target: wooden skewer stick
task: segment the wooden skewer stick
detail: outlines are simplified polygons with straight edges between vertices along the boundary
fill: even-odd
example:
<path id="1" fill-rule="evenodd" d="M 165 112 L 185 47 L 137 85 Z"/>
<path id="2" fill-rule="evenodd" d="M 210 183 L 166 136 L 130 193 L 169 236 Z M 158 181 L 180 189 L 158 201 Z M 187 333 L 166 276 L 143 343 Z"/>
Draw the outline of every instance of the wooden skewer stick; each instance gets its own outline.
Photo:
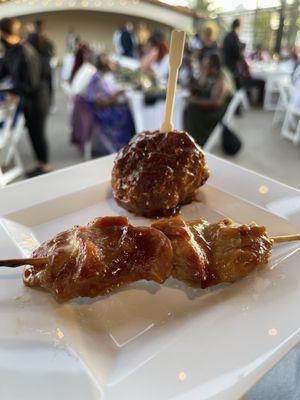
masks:
<path id="1" fill-rule="evenodd" d="M 289 235 L 279 236 L 271 237 L 271 238 L 274 242 L 275 243 L 280 243 L 287 242 L 296 241 L 300 240 L 300 234 L 297 234 L 293 235 Z"/>
<path id="2" fill-rule="evenodd" d="M 49 260 L 47 259 L 49 258 L 30 258 L 26 259 L 14 259 L 4 260 L 0 260 L 0 266 L 15 268 L 24 265 L 31 265 L 33 266 L 43 264 L 47 264 Z"/>
<path id="3" fill-rule="evenodd" d="M 178 76 L 178 70 L 182 62 L 184 48 L 185 38 L 185 32 L 173 30 L 172 32 L 170 48 L 169 57 L 169 67 L 170 65 L 166 97 L 165 109 L 164 120 L 160 128 L 160 132 L 164 133 L 169 132 L 174 130 L 174 126 L 172 121 L 173 117 L 174 105 L 176 89 L 177 82 Z"/>
<path id="4" fill-rule="evenodd" d="M 33 265 L 31 266 L 40 265 L 45 265 L 49 262 L 48 258 L 27 258 L 23 259 L 16 259 L 0 260 L 0 266 L 14 268 L 24 265 Z M 300 234 L 296 234 L 294 235 L 276 236 L 271 238 L 274 242 L 275 243 L 281 243 L 295 241 L 300 241 Z"/>

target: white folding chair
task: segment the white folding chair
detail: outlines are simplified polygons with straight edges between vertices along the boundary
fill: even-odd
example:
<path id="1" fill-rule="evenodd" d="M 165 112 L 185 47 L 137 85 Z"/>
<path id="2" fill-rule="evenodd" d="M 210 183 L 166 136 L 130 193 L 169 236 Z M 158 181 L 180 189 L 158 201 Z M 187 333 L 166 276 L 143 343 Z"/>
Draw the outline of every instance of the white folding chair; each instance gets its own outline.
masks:
<path id="1" fill-rule="evenodd" d="M 142 92 L 127 90 L 125 93 L 126 98 L 134 120 L 135 128 L 137 132 L 141 132 L 145 129 L 144 125 L 143 110 L 143 100 L 144 96 Z"/>
<path id="2" fill-rule="evenodd" d="M 286 114 L 291 97 L 292 91 L 292 86 L 289 84 L 284 84 L 279 86 L 279 98 L 276 107 L 272 123 L 272 125 L 278 125 L 283 122 L 284 119 Z"/>
<path id="3" fill-rule="evenodd" d="M 245 110 L 249 110 L 250 108 L 250 104 L 249 99 L 247 93 L 245 89 L 240 89 L 239 91 L 239 95 L 241 100 L 241 104 Z"/>
<path id="4" fill-rule="evenodd" d="M 12 105 L 5 105 L 0 108 L 0 121 L 2 125 L 0 129 L 0 186 L 4 186 L 15 179 L 19 176 L 24 174 L 24 168 L 17 146 L 24 129 L 24 120 L 23 115 L 20 115 L 14 126 L 14 119 L 17 107 L 17 103 Z"/>
<path id="5" fill-rule="evenodd" d="M 275 111 L 279 99 L 280 93 L 280 87 L 283 85 L 290 85 L 291 81 L 291 74 L 290 74 L 286 72 L 279 72 L 275 73 L 272 73 L 268 78 L 266 84 L 265 91 L 264 104 L 263 108 L 268 111 Z"/>
<path id="6" fill-rule="evenodd" d="M 285 117 L 283 123 L 281 131 L 281 136 L 291 141 L 295 144 L 300 144 L 300 100 L 292 96 L 289 102 Z"/>
<path id="7" fill-rule="evenodd" d="M 215 145 L 220 142 L 223 129 L 224 125 L 230 128 L 230 126 L 238 108 L 242 105 L 244 108 L 249 107 L 249 102 L 244 100 L 246 95 L 243 89 L 236 92 L 228 106 L 225 114 L 222 119 L 222 121 L 218 123 L 203 147 L 204 151 L 210 152 Z"/>

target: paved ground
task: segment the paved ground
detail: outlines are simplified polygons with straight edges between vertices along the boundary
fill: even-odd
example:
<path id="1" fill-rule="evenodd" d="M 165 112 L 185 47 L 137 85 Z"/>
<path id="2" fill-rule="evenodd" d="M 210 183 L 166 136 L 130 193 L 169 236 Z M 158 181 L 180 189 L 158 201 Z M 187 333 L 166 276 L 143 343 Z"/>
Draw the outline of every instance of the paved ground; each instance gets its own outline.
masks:
<path id="1" fill-rule="evenodd" d="M 282 182 L 300 189 L 299 169 L 300 167 L 300 147 L 294 145 L 280 136 L 280 127 L 272 125 L 273 113 L 268 112 L 256 109 L 252 109 L 244 114 L 244 117 L 235 119 L 235 131 L 239 134 L 243 141 L 244 146 L 240 153 L 235 157 L 230 158 L 231 161 L 242 166 Z M 218 149 L 214 149 L 214 153 L 222 157 L 225 155 Z"/>
<path id="2" fill-rule="evenodd" d="M 245 113 L 243 117 L 239 118 L 235 121 L 235 129 L 242 139 L 244 144 L 242 151 L 235 157 L 226 157 L 226 158 L 235 163 L 263 174 L 300 189 L 299 168 L 300 170 L 300 148 L 281 138 L 279 134 L 279 128 L 272 126 L 273 113 L 265 112 L 261 110 L 253 109 Z M 66 99 L 63 93 L 58 90 L 57 97 L 57 112 L 49 117 L 48 136 L 51 148 L 51 158 L 53 167 L 56 169 L 82 162 L 83 160 L 77 149 L 70 144 L 69 135 L 67 124 Z M 21 154 L 27 168 L 30 168 L 32 164 L 32 157 L 31 150 L 26 135 L 25 135 L 20 145 Z M 220 157 L 225 157 L 219 148 L 216 148 L 212 151 Z"/>

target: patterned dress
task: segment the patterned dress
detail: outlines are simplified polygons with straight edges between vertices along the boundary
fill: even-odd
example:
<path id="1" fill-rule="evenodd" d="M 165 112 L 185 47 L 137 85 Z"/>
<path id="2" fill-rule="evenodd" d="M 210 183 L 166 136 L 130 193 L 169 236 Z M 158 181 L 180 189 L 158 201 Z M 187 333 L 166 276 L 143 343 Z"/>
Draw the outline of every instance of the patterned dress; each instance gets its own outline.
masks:
<path id="1" fill-rule="evenodd" d="M 132 116 L 128 107 L 124 105 L 115 104 L 101 108 L 97 106 L 97 100 L 105 101 L 106 100 L 116 93 L 116 86 L 110 78 L 110 74 L 102 73 L 98 71 L 93 76 L 88 86 L 84 97 L 93 109 L 95 119 L 100 128 L 96 140 L 96 147 L 94 150 L 100 154 L 98 155 L 110 154 L 118 151 L 127 144 L 135 132 Z"/>

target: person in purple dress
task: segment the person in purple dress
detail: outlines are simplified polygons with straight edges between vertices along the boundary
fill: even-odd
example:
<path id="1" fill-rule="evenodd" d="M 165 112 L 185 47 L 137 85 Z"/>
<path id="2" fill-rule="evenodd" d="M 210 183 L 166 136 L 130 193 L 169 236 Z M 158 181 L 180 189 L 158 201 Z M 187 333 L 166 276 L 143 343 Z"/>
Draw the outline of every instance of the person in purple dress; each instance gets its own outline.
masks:
<path id="1" fill-rule="evenodd" d="M 99 132 L 96 138 L 96 142 L 93 154 L 100 155 L 113 153 L 119 150 L 128 143 L 131 138 L 135 133 L 135 129 L 132 116 L 128 106 L 120 103 L 123 96 L 124 91 L 117 88 L 117 86 L 113 78 L 111 63 L 106 55 L 99 55 L 96 60 L 97 71 L 92 77 L 84 96 L 85 100 L 89 103 L 93 110 L 96 121 L 99 125 Z"/>

